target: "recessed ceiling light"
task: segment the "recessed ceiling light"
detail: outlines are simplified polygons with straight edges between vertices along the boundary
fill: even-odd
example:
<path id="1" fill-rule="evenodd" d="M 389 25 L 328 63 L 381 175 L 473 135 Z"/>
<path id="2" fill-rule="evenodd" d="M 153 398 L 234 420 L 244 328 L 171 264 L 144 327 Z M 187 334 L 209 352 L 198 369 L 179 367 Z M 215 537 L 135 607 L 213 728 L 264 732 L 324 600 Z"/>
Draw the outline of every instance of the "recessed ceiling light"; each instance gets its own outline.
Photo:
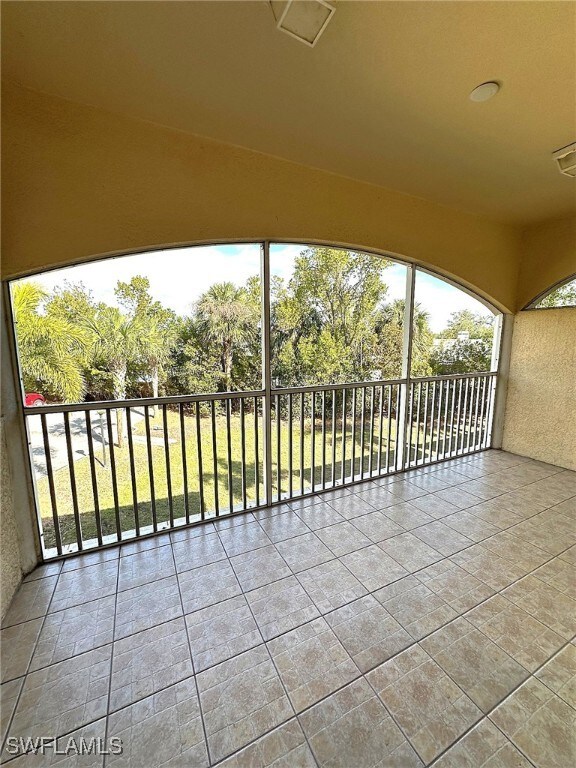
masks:
<path id="1" fill-rule="evenodd" d="M 469 97 L 471 101 L 478 102 L 483 102 L 489 100 L 497 94 L 501 87 L 499 83 L 495 81 L 489 81 L 481 84 L 472 90 Z"/>
<path id="2" fill-rule="evenodd" d="M 270 5 L 277 23 L 277 28 L 287 34 L 311 47 L 315 45 L 327 26 L 333 15 L 335 8 L 328 0 L 270 0 Z"/>

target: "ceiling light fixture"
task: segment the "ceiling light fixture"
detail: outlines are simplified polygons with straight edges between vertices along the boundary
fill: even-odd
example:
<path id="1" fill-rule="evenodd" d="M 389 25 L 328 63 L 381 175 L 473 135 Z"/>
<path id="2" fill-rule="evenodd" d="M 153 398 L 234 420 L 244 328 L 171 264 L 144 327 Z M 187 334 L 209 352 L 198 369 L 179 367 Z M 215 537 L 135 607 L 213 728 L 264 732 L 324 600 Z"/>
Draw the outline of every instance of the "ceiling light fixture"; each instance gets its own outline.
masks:
<path id="1" fill-rule="evenodd" d="M 570 177 L 576 177 L 576 143 L 574 143 L 552 153 L 552 157 L 557 163 L 560 173 Z"/>
<path id="2" fill-rule="evenodd" d="M 472 90 L 469 96 L 470 100 L 474 102 L 484 102 L 494 97 L 499 91 L 501 87 L 499 83 L 495 81 L 490 81 L 481 84 Z"/>
<path id="3" fill-rule="evenodd" d="M 335 11 L 334 5 L 327 0 L 270 0 L 270 4 L 278 29 L 309 46 L 314 47 L 327 26 Z"/>

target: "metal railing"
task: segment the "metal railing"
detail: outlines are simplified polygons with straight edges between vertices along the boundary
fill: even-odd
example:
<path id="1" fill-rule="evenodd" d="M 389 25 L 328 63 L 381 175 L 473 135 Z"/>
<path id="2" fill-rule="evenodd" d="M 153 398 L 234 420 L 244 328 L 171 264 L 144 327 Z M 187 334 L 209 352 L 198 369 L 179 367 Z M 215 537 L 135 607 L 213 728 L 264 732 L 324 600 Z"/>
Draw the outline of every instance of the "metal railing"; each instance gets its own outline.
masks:
<path id="1" fill-rule="evenodd" d="M 461 375 L 272 389 L 268 409 L 265 390 L 34 407 L 25 409 L 32 470 L 35 484 L 38 519 L 45 559 L 100 547 L 316 493 L 480 450 L 489 446 L 496 379 L 496 373 L 475 373 Z"/>

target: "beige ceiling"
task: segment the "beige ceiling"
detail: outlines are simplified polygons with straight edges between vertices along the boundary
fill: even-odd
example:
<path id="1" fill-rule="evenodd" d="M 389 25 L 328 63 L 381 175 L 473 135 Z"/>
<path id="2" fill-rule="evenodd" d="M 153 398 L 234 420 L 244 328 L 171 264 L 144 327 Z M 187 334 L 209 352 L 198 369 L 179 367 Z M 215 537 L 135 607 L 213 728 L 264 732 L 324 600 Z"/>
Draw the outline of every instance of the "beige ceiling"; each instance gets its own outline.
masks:
<path id="1" fill-rule="evenodd" d="M 551 152 L 576 140 L 576 4 L 572 2 L 337 2 L 334 18 L 314 50 L 277 31 L 267 2 L 219 2 L 3 2 L 3 77 L 37 90 L 257 150 L 505 221 L 523 223 L 568 215 L 575 210 L 576 182 L 559 174 L 551 159 Z M 473 86 L 490 79 L 502 80 L 503 89 L 491 102 L 474 104 L 467 97 Z"/>

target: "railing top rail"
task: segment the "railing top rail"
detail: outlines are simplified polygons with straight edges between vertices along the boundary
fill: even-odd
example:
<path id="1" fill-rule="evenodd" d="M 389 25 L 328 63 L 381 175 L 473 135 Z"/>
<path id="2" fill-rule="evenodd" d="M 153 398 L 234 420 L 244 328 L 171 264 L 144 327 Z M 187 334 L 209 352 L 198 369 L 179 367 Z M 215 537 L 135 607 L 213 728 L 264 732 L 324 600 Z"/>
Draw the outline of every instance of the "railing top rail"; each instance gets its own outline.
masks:
<path id="1" fill-rule="evenodd" d="M 197 402 L 208 402 L 241 398 L 261 397 L 265 394 L 263 389 L 252 391 L 239 391 L 205 394 L 195 394 L 154 398 L 139 398 L 120 400 L 101 401 L 66 404 L 56 404 L 33 407 L 24 407 L 25 416 L 52 413 L 112 410 L 122 408 L 134 408 L 148 406 L 152 407 L 167 404 L 185 404 Z"/>
<path id="2" fill-rule="evenodd" d="M 412 382 L 424 382 L 470 378 L 491 377 L 496 377 L 498 372 L 492 371 L 481 371 L 479 372 L 473 372 L 458 374 L 450 374 L 437 376 L 419 377 L 411 377 Z"/>

